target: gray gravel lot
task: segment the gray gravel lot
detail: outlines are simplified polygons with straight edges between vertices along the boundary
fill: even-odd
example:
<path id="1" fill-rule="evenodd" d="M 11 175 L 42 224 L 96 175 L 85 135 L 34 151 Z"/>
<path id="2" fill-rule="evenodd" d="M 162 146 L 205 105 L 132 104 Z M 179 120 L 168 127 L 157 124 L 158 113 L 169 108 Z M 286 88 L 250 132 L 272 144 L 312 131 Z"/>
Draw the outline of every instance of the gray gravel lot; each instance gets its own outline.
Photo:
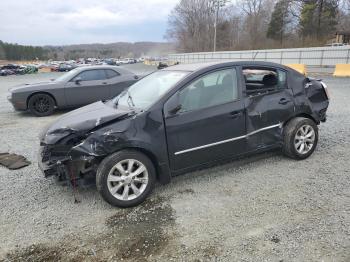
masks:
<path id="1" fill-rule="evenodd" d="M 132 209 L 120 209 L 111 207 L 101 199 L 94 187 L 79 189 L 78 196 L 81 202 L 75 205 L 71 189 L 57 184 L 49 179 L 45 179 L 37 167 L 38 134 L 43 127 L 60 116 L 62 111 L 50 117 L 38 118 L 25 113 L 14 112 L 6 97 L 6 92 L 9 87 L 20 83 L 41 81 L 57 77 L 57 73 L 20 76 L 0 77 L 0 151 L 22 154 L 32 161 L 32 165 L 17 171 L 10 171 L 0 166 L 0 260 L 9 261 L 118 261 L 122 260 L 130 261 L 239 261 L 350 261 L 350 79 L 324 78 L 330 89 L 332 99 L 328 114 L 328 121 L 320 126 L 320 139 L 318 147 L 311 157 L 303 161 L 294 161 L 283 156 L 278 152 L 271 152 L 235 161 L 216 167 L 191 173 L 174 178 L 171 184 L 164 186 L 158 185 L 149 200 L 140 206 Z M 136 71 L 142 68 L 132 67 Z"/>

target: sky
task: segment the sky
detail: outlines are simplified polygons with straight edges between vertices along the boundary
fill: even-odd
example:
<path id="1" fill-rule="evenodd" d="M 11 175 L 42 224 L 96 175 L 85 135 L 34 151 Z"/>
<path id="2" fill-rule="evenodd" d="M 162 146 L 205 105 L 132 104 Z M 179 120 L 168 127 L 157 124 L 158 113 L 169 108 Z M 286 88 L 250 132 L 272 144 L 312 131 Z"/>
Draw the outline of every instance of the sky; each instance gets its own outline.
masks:
<path id="1" fill-rule="evenodd" d="M 165 42 L 164 36 L 166 32 L 168 16 L 179 0 L 2 0 L 0 6 L 0 41 L 29 45 L 64 45 L 73 44 L 127 42 L 148 41 Z"/>

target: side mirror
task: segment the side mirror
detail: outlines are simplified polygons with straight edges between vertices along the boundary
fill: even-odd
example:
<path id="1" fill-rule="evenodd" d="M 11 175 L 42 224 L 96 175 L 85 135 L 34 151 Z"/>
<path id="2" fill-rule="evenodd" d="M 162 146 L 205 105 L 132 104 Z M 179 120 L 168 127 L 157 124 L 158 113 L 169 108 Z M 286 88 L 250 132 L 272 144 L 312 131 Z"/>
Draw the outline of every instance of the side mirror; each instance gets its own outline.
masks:
<path id="1" fill-rule="evenodd" d="M 170 115 L 174 115 L 182 109 L 182 104 L 181 106 L 180 104 L 175 107 L 176 108 L 171 109 L 168 111 Z"/>
<path id="2" fill-rule="evenodd" d="M 179 93 L 175 93 L 165 104 L 164 107 L 164 111 L 165 117 L 170 117 L 175 115 L 181 110 L 182 106 L 180 103 L 179 97 Z"/>
<path id="3" fill-rule="evenodd" d="M 75 79 L 75 84 L 78 85 L 79 85 L 82 80 L 81 77 L 79 77 Z"/>

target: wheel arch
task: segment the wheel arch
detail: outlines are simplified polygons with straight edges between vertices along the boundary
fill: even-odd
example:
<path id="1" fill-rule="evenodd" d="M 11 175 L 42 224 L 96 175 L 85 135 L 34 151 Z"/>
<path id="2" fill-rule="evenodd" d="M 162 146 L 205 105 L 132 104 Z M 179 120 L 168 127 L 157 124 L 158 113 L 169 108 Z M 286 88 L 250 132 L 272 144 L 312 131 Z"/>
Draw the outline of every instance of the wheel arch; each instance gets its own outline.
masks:
<path id="1" fill-rule="evenodd" d="M 300 117 L 302 117 L 307 118 L 311 120 L 317 125 L 320 123 L 317 121 L 316 120 L 312 115 L 305 113 L 300 113 L 298 114 L 293 116 L 283 123 L 283 127 L 285 127 L 289 122 L 295 118 Z"/>
<path id="2" fill-rule="evenodd" d="M 49 95 L 54 101 L 56 108 L 57 106 L 57 101 L 55 97 L 50 93 L 46 91 L 37 91 L 33 93 L 28 96 L 26 102 L 27 110 L 29 107 L 29 102 L 30 98 L 34 96 L 34 95 L 43 94 Z"/>
<path id="3" fill-rule="evenodd" d="M 154 166 L 156 171 L 156 177 L 157 181 L 163 184 L 169 183 L 171 178 L 170 174 L 170 170 L 168 166 L 167 165 L 165 166 L 160 163 L 159 162 L 157 157 L 155 153 L 148 149 L 142 147 L 136 146 L 128 146 L 122 148 L 116 151 L 129 150 L 133 150 L 141 152 L 149 158 Z"/>

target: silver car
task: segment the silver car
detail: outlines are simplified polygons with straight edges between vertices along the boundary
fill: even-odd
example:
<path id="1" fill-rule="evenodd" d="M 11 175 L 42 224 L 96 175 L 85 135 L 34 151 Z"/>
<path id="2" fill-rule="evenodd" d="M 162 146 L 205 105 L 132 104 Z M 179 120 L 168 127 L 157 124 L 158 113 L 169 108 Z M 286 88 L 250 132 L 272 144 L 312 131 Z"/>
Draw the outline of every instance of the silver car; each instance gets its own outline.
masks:
<path id="1" fill-rule="evenodd" d="M 28 110 L 37 116 L 46 116 L 52 114 L 56 108 L 60 109 L 77 107 L 89 104 L 101 100 L 108 100 L 118 95 L 125 89 L 137 81 L 140 77 L 129 71 L 123 68 L 111 66 L 87 66 L 85 67 L 79 67 L 61 76 L 53 81 L 33 84 L 27 84 L 14 87 L 9 90 L 8 99 L 12 104 L 15 109 L 21 111 Z"/>

